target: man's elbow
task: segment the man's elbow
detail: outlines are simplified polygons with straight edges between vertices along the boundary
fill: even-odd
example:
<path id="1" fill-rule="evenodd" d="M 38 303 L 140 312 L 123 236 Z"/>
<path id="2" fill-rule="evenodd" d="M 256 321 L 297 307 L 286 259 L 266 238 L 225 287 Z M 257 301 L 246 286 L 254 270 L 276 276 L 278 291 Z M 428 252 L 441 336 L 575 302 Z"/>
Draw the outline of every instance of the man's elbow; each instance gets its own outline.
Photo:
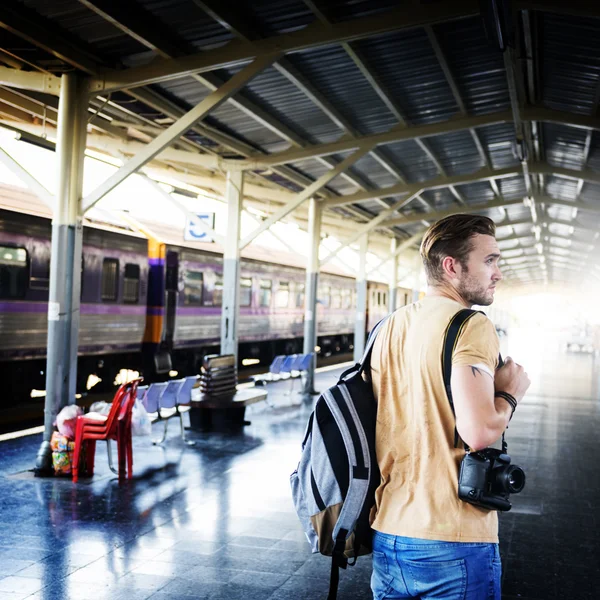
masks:
<path id="1" fill-rule="evenodd" d="M 478 451 L 494 444 L 501 434 L 494 430 L 482 426 L 474 427 L 465 426 L 467 427 L 457 427 L 458 433 L 465 444 L 473 451 Z"/>

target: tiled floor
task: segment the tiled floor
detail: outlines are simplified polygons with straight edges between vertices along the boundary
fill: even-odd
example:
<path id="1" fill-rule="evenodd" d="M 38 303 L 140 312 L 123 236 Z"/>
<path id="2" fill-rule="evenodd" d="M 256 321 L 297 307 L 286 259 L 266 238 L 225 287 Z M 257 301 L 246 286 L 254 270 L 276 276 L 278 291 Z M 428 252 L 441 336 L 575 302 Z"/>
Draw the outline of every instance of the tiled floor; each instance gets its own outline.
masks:
<path id="1" fill-rule="evenodd" d="M 145 600 L 218 599 L 239 600 L 307 600 L 327 597 L 329 559 L 311 555 L 292 508 L 288 479 L 298 460 L 300 441 L 311 406 L 284 394 L 290 383 L 282 382 L 268 387 L 275 409 L 264 405 L 248 415 L 252 422 L 242 434 L 191 434 L 198 442 L 195 447 L 184 447 L 176 436 L 176 422 L 165 448 L 153 447 L 147 438 L 135 439 L 135 480 L 120 486 L 107 469 L 105 453 L 99 444 L 95 478 L 74 485 L 68 480 L 35 480 L 25 471 L 33 466 L 40 436 L 0 443 L 0 600 L 25 598 L 51 600 Z M 598 379 L 591 357 L 557 354 L 532 364 L 533 389 L 510 428 L 508 438 L 513 461 L 527 469 L 527 489 L 514 500 L 514 510 L 501 516 L 501 547 L 504 569 L 504 598 L 538 600 L 597 600 L 600 596 L 600 542 L 598 535 L 600 500 L 600 463 L 596 456 L 600 409 L 596 383 Z M 369 599 L 370 559 L 361 557 L 355 567 L 341 574 L 340 600 Z M 317 387 L 321 389 L 334 380 L 340 369 L 318 374 Z"/>

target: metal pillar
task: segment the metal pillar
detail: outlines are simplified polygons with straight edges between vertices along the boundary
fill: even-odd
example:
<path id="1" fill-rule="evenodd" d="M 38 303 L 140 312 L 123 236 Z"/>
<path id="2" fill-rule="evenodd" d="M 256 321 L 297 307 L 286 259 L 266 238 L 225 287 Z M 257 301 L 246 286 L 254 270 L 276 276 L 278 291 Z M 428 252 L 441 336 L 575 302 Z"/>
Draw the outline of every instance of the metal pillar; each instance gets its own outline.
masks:
<path id="1" fill-rule="evenodd" d="M 237 361 L 238 349 L 238 331 L 240 296 L 239 284 L 240 280 L 240 240 L 241 218 L 243 198 L 243 171 L 232 172 L 228 171 L 226 182 L 226 197 L 228 208 L 227 232 L 224 251 L 223 266 L 223 294 L 221 324 L 221 354 L 234 354 Z"/>
<path id="2" fill-rule="evenodd" d="M 366 260 L 368 244 L 368 234 L 364 233 L 361 237 L 359 243 L 359 266 L 356 283 L 357 299 L 357 310 L 355 322 L 354 345 L 354 361 L 359 362 L 364 351 L 366 336 L 367 289 L 366 270 Z"/>
<path id="3" fill-rule="evenodd" d="M 81 206 L 88 97 L 87 82 L 72 73 L 63 74 L 59 103 L 56 157 L 58 161 L 59 175 L 52 226 L 52 236 L 48 315 L 45 415 L 45 428 L 43 441 L 38 452 L 36 463 L 36 474 L 41 475 L 52 473 L 52 463 L 50 443 L 55 417 L 62 407 L 75 402 L 77 371 L 77 354 L 81 280 L 82 214 Z"/>
<path id="4" fill-rule="evenodd" d="M 397 306 L 398 271 L 398 255 L 396 254 L 397 246 L 397 238 L 393 238 L 391 244 L 391 252 L 393 256 L 392 261 L 392 271 L 390 280 L 388 312 L 391 313 L 395 311 Z"/>
<path id="5" fill-rule="evenodd" d="M 310 237 L 309 254 L 307 260 L 305 291 L 304 343 L 303 348 L 303 354 L 315 353 L 311 366 L 307 371 L 303 390 L 304 394 L 315 394 L 314 385 L 314 377 L 316 365 L 316 357 L 315 348 L 317 344 L 317 296 L 319 272 L 319 256 L 322 207 L 314 197 L 309 200 L 309 213 L 308 230 Z"/>

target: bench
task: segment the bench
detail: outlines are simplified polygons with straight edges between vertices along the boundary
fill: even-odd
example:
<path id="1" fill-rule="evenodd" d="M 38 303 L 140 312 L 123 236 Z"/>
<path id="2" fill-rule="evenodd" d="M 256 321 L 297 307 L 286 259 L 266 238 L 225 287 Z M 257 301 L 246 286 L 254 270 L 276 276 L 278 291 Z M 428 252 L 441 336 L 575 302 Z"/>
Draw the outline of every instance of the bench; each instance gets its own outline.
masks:
<path id="1" fill-rule="evenodd" d="M 249 388 L 237 390 L 237 369 L 234 355 L 209 355 L 204 358 L 199 379 L 199 398 L 191 401 L 190 416 L 190 428 L 198 430 L 221 430 L 241 427 L 249 422 L 244 419 L 246 407 L 266 399 L 268 395 L 266 391 Z"/>
<path id="2" fill-rule="evenodd" d="M 253 379 L 257 385 L 265 385 L 269 381 L 277 381 L 281 379 L 291 379 L 291 385 L 290 390 L 286 393 L 291 394 L 293 390 L 295 379 L 299 376 L 302 381 L 302 375 L 307 372 L 311 365 L 314 353 L 302 354 L 279 355 L 274 358 L 269 368 L 269 372 L 264 375 Z"/>
<path id="3" fill-rule="evenodd" d="M 181 379 L 154 383 L 149 386 L 138 387 L 138 398 L 148 413 L 152 423 L 159 421 L 164 421 L 163 435 L 160 439 L 151 441 L 156 445 L 161 444 L 166 440 L 169 420 L 173 417 L 179 418 L 181 431 L 181 438 L 188 446 L 196 443 L 186 439 L 182 413 L 190 411 L 191 391 L 198 379 L 195 375 Z"/>

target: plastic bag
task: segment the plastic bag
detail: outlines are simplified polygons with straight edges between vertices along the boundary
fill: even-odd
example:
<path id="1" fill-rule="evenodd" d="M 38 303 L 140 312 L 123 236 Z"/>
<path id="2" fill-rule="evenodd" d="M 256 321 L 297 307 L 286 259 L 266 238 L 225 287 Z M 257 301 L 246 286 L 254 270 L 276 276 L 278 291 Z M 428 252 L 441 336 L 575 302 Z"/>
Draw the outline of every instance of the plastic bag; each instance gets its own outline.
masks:
<path id="1" fill-rule="evenodd" d="M 132 419 L 131 423 L 133 436 L 147 436 L 151 435 L 151 422 L 147 412 L 143 405 L 136 399 L 132 412 Z"/>
<path id="2" fill-rule="evenodd" d="M 75 438 L 76 426 L 77 417 L 83 414 L 82 408 L 76 405 L 70 405 L 63 408 L 58 414 L 56 420 L 56 425 L 59 432 L 63 435 L 73 439 Z"/>
<path id="3" fill-rule="evenodd" d="M 108 416 L 112 406 L 112 403 L 108 403 L 104 401 L 97 401 L 92 404 L 89 409 L 89 412 L 98 413 L 98 414 Z"/>

